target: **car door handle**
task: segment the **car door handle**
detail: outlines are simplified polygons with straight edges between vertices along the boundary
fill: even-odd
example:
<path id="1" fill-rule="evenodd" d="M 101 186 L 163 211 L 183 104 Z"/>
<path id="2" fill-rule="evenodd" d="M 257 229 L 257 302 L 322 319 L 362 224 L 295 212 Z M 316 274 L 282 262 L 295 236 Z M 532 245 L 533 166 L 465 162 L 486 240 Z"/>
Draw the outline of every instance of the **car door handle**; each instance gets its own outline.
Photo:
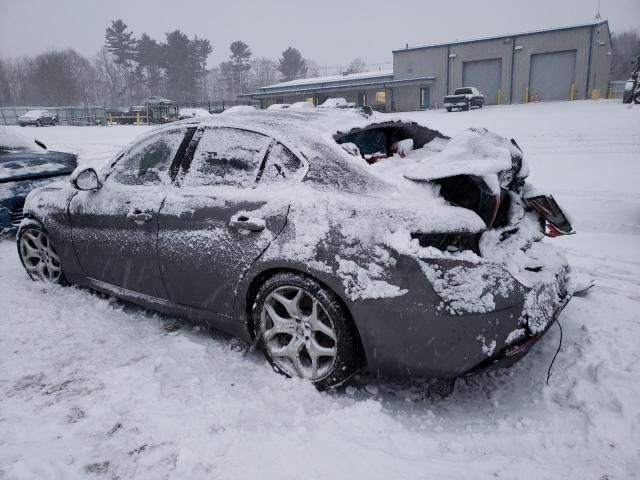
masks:
<path id="1" fill-rule="evenodd" d="M 152 220 L 153 216 L 150 212 L 144 212 L 138 209 L 131 209 L 127 214 L 127 219 L 134 222 L 138 223 L 142 223 L 147 222 Z"/>
<path id="2" fill-rule="evenodd" d="M 242 231 L 258 232 L 264 230 L 266 226 L 265 221 L 260 218 L 250 217 L 245 214 L 237 214 L 232 216 L 230 220 L 229 226 L 237 230 Z"/>

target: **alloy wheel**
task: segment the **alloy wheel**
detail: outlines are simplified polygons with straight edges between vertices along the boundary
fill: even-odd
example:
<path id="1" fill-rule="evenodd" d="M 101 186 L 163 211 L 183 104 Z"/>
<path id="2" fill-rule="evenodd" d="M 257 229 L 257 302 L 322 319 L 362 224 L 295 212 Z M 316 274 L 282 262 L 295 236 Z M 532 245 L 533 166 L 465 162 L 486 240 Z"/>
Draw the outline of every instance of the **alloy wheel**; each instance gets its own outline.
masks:
<path id="1" fill-rule="evenodd" d="M 43 281 L 53 283 L 60 283 L 62 278 L 62 270 L 60 260 L 47 234 L 42 230 L 31 228 L 23 232 L 19 241 L 19 251 L 25 268 L 30 277 L 35 280 Z"/>
<path id="2" fill-rule="evenodd" d="M 260 324 L 264 345 L 275 366 L 288 376 L 297 376 L 314 381 L 322 378 L 330 373 L 336 361 L 338 341 L 336 330 L 330 317 L 320 301 L 305 289 L 293 286 L 282 286 L 274 290 L 267 295 L 261 311 Z"/>

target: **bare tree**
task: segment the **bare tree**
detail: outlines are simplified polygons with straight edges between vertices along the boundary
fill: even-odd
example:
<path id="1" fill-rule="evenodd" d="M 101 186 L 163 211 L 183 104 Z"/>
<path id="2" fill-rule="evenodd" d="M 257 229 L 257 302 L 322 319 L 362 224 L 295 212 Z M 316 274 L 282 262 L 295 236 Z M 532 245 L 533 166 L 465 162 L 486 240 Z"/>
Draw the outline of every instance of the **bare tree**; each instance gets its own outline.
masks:
<path id="1" fill-rule="evenodd" d="M 126 79 L 123 70 L 117 65 L 113 56 L 104 46 L 96 57 L 94 64 L 98 72 L 99 77 L 104 89 L 103 99 L 103 103 L 114 106 L 123 104 L 123 94 L 126 89 Z"/>
<path id="2" fill-rule="evenodd" d="M 273 84 L 277 82 L 279 78 L 278 64 L 274 61 L 264 57 L 253 59 L 251 63 L 252 67 L 252 76 L 249 83 L 249 88 L 253 91 L 261 87 Z"/>
<path id="3" fill-rule="evenodd" d="M 346 68 L 343 73 L 348 74 L 362 73 L 366 71 L 366 64 L 364 60 L 359 57 L 355 57 Z"/>
<path id="4" fill-rule="evenodd" d="M 306 78 L 313 78 L 321 76 L 320 69 L 320 67 L 316 61 L 311 59 L 305 59 L 306 69 L 306 75 L 305 73 Z"/>
<path id="5" fill-rule="evenodd" d="M 624 80 L 628 78 L 633 67 L 632 64 L 635 59 L 640 53 L 640 35 L 638 31 L 631 30 L 612 35 L 614 51 L 610 73 L 611 80 Z"/>

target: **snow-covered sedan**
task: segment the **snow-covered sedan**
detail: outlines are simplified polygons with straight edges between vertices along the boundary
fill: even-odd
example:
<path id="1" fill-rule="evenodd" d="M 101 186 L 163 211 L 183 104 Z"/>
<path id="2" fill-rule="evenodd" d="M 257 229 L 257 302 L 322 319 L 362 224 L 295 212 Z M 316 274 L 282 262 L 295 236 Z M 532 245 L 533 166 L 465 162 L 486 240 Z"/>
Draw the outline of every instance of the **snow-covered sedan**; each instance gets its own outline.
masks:
<path id="1" fill-rule="evenodd" d="M 238 112 L 175 123 L 146 134 L 120 153 L 102 171 L 79 167 L 72 176 L 70 185 L 40 188 L 29 195 L 17 241 L 22 263 L 31 278 L 87 286 L 162 312 L 202 321 L 260 347 L 275 370 L 286 375 L 304 377 L 322 389 L 342 383 L 364 366 L 378 375 L 443 377 L 448 378 L 509 364 L 522 357 L 550 326 L 572 295 L 572 281 L 565 258 L 543 239 L 546 233 L 572 233 L 571 227 L 551 196 L 535 195 L 525 182 L 527 167 L 516 143 L 482 129 L 467 130 L 454 138 L 400 118 L 367 115 L 354 110 L 296 110 Z"/>
<path id="2" fill-rule="evenodd" d="M 56 114 L 47 110 L 31 110 L 26 113 L 18 118 L 18 122 L 20 126 L 24 127 L 30 125 L 38 127 L 45 125 L 52 125 L 54 126 L 58 124 L 58 118 Z"/>

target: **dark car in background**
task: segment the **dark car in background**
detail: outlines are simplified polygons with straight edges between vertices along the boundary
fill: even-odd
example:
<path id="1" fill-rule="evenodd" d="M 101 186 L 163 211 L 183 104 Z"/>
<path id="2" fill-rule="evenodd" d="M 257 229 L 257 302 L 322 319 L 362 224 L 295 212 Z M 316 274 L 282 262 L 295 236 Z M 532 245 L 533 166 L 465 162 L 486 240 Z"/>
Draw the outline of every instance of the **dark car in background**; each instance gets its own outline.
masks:
<path id="1" fill-rule="evenodd" d="M 173 123 L 142 136 L 100 170 L 78 168 L 67 182 L 38 189 L 29 194 L 17 240 L 20 259 L 31 279 L 90 287 L 162 312 L 201 321 L 260 346 L 275 371 L 308 379 L 321 389 L 341 384 L 365 366 L 378 375 L 449 378 L 515 363 L 547 331 L 571 297 L 569 267 L 560 251 L 543 240 L 546 227 L 559 234 L 573 231 L 551 196 L 527 196 L 527 166 L 516 143 L 483 129 L 470 129 L 452 138 L 415 123 L 354 110 L 243 111 Z"/>
<path id="2" fill-rule="evenodd" d="M 54 126 L 58 124 L 58 119 L 56 114 L 47 110 L 30 110 L 25 114 L 19 117 L 18 120 L 19 125 L 23 127 L 30 125 L 34 126 L 39 127 L 46 125 L 54 125 Z"/>
<path id="3" fill-rule="evenodd" d="M 27 140 L 0 127 L 0 234 L 15 232 L 23 217 L 23 204 L 28 193 L 34 188 L 45 185 L 69 175 L 76 168 L 76 155 L 69 153 L 50 151 L 40 142 Z"/>
<path id="4" fill-rule="evenodd" d="M 463 87 L 461 88 L 457 88 L 452 95 L 446 95 L 444 101 L 444 106 L 449 113 L 455 108 L 465 110 L 469 110 L 473 107 L 483 108 L 484 102 L 484 95 L 478 91 L 478 89 L 474 87 Z"/>

